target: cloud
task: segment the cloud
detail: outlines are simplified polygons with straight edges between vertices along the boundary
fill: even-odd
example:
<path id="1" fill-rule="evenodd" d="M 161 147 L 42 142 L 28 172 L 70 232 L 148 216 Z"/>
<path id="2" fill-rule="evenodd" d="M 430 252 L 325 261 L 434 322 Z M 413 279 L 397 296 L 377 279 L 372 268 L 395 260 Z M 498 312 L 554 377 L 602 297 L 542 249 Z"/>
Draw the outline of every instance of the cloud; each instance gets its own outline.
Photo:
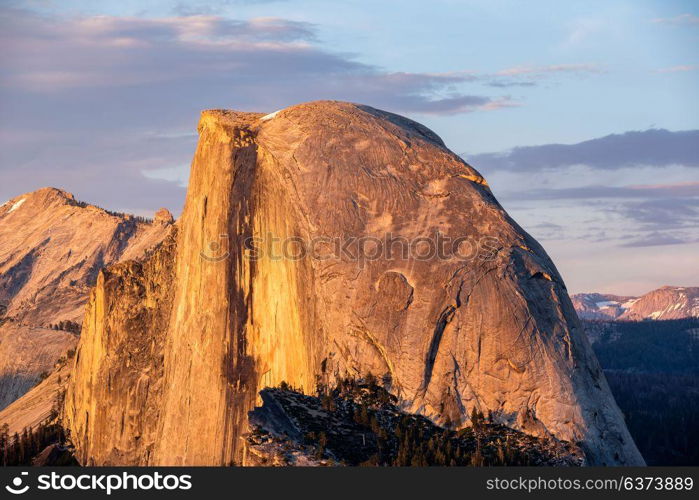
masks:
<path id="1" fill-rule="evenodd" d="M 678 198 L 674 197 L 650 199 L 639 202 L 626 203 L 617 209 L 619 213 L 636 222 L 637 227 L 648 230 L 679 228 L 699 228 L 699 196 L 692 198 Z"/>
<path id="2" fill-rule="evenodd" d="M 294 94 L 293 102 L 328 97 L 367 101 L 371 104 L 394 106 L 394 110 L 406 112 L 454 113 L 496 108 L 507 98 L 469 95 L 453 90 L 454 85 L 471 81 L 467 74 L 435 74 L 387 73 L 376 67 L 358 62 L 348 54 L 330 53 L 312 43 L 316 41 L 315 27 L 310 24 L 275 18 L 260 18 L 244 21 L 232 20 L 210 15 L 197 15 L 153 19 L 102 16 L 68 19 L 58 23 L 20 10 L 6 9 L 0 11 L 0 41 L 6 49 L 1 61 L 4 71 L 0 79 L 0 86 L 7 89 L 44 93 L 86 88 L 131 86 L 130 91 L 137 86 L 188 85 L 190 92 L 215 90 L 220 97 L 235 92 L 242 94 L 239 101 L 271 107 L 290 103 L 288 96 Z"/>
<path id="3" fill-rule="evenodd" d="M 658 18 L 652 19 L 653 23 L 673 25 L 682 25 L 699 26 L 699 16 L 687 13 L 686 13 L 670 18 Z"/>
<path id="4" fill-rule="evenodd" d="M 495 73 L 499 76 L 521 76 L 523 75 L 539 77 L 549 74 L 556 73 L 571 73 L 575 74 L 594 73 L 601 73 L 605 71 L 602 66 L 598 64 L 593 64 L 588 63 L 584 64 L 562 64 L 542 66 L 518 66 L 505 69 Z"/>
<path id="5" fill-rule="evenodd" d="M 487 85 L 498 88 L 519 87 L 534 87 L 538 85 L 535 81 L 518 81 L 514 80 L 510 81 L 504 81 L 494 80 L 487 83 Z"/>
<path id="6" fill-rule="evenodd" d="M 664 185 L 635 185 L 618 187 L 601 185 L 591 185 L 567 188 L 554 188 L 530 189 L 508 193 L 504 193 L 502 197 L 509 200 L 574 200 L 612 198 L 620 199 L 637 198 L 643 199 L 672 197 L 673 199 L 680 198 L 695 197 L 699 198 L 699 181 Z"/>
<path id="7" fill-rule="evenodd" d="M 582 77 L 588 75 L 605 73 L 605 69 L 600 64 L 584 63 L 571 63 L 567 64 L 541 65 L 538 66 L 528 65 L 523 65 L 506 68 L 491 74 L 473 75 L 474 80 L 483 81 L 486 85 L 497 88 L 522 87 L 533 87 L 539 85 L 542 80 L 549 79 L 557 75 L 567 74 L 577 77 Z"/>
<path id="8" fill-rule="evenodd" d="M 693 71 L 699 69 L 699 65 L 677 65 L 679 66 L 674 66 L 655 70 L 656 73 L 669 73 L 684 72 Z"/>
<path id="9" fill-rule="evenodd" d="M 316 25 L 277 18 L 235 20 L 209 14 L 155 18 L 100 16 L 51 18 L 25 10 L 0 7 L 0 104 L 0 198 L 4 199 L 50 184 L 72 191 L 79 197 L 115 209 L 153 210 L 164 204 L 176 212 L 183 201 L 182 179 L 186 177 L 185 167 L 193 154 L 196 137 L 191 136 L 202 109 L 221 107 L 265 112 L 308 100 L 329 99 L 355 101 L 401 113 L 445 115 L 496 110 L 518 105 L 506 95 L 476 95 L 460 90 L 474 79 L 469 73 L 421 73 L 391 72 L 360 62 L 353 54 L 330 52 L 318 41 Z"/>
<path id="10" fill-rule="evenodd" d="M 583 44 L 592 38 L 598 37 L 598 34 L 607 26 L 607 22 L 603 19 L 587 18 L 581 18 L 573 21 L 569 28 L 569 33 L 567 38 L 565 41 L 564 46 L 577 46 Z"/>
<path id="11" fill-rule="evenodd" d="M 590 242 L 616 242 L 623 247 L 640 247 L 699 242 L 699 181 L 674 184 L 615 186 L 592 185 L 566 188 L 535 189 L 506 193 L 500 198 L 507 203 L 512 201 L 527 202 L 544 219 L 551 217 L 551 203 L 562 204 L 570 211 L 588 215 L 589 220 L 578 220 L 565 226 L 565 231 L 545 223 L 531 224 L 531 228 L 541 239 L 559 239 L 565 237 L 569 239 L 577 238 Z"/>
<path id="12" fill-rule="evenodd" d="M 586 75 L 600 74 L 606 71 L 602 65 L 589 63 L 570 63 L 539 66 L 524 65 L 506 68 L 492 73 L 480 73 L 473 71 L 463 71 L 443 73 L 432 73 L 428 76 L 447 80 L 451 78 L 458 82 L 464 82 L 479 83 L 496 88 L 525 87 L 533 87 L 538 85 L 544 80 L 553 78 L 557 75 L 570 75 L 576 77 L 582 77 Z"/>
<path id="13" fill-rule="evenodd" d="M 240 5 L 246 5 L 265 4 L 288 1 L 289 0 L 238 0 L 190 1 L 176 3 L 173 9 L 173 13 L 180 16 L 185 16 L 199 14 L 218 14 L 228 7 Z"/>
<path id="14" fill-rule="evenodd" d="M 654 232 L 649 234 L 633 238 L 632 241 L 627 242 L 620 245 L 621 247 L 630 248 L 647 247 L 658 246 L 677 245 L 695 242 L 697 240 L 683 236 L 679 236 L 663 232 Z"/>
<path id="15" fill-rule="evenodd" d="M 562 168 L 578 165 L 585 165 L 595 169 L 611 170 L 636 165 L 665 166 L 678 164 L 690 167 L 699 167 L 699 130 L 679 131 L 670 131 L 662 129 L 651 129 L 644 131 L 632 131 L 621 134 L 615 134 L 570 145 L 558 144 L 518 147 L 506 152 L 477 154 L 465 158 L 482 171 L 510 170 L 522 172 Z"/>

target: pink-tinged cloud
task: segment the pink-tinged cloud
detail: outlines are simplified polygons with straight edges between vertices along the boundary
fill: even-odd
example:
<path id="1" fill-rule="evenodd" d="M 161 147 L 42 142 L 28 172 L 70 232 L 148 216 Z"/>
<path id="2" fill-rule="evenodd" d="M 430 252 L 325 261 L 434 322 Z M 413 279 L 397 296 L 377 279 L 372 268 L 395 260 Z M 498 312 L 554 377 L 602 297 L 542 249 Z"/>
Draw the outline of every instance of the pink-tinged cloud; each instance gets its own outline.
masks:
<path id="1" fill-rule="evenodd" d="M 658 18 L 652 19 L 652 22 L 660 24 L 679 25 L 684 25 L 699 26 L 699 16 L 694 15 L 689 13 L 685 13 L 674 17 L 668 18 Z"/>
<path id="2" fill-rule="evenodd" d="M 532 66 L 528 65 L 522 66 L 518 66 L 501 70 L 496 73 L 497 76 L 538 76 L 555 73 L 603 73 L 604 69 L 601 65 L 590 63 L 579 63 L 575 64 L 564 64 L 537 66 Z"/>
<path id="3" fill-rule="evenodd" d="M 694 71 L 699 69 L 699 65 L 679 65 L 655 70 L 656 73 L 670 73 L 683 72 Z"/>
<path id="4" fill-rule="evenodd" d="M 0 56 L 3 72 L 0 76 L 0 88 L 23 92 L 58 93 L 81 89 L 93 91 L 103 88 L 159 92 L 162 87 L 186 87 L 188 92 L 212 92 L 228 99 L 235 94 L 249 106 L 278 107 L 301 101 L 324 98 L 361 101 L 403 112 L 450 114 L 502 108 L 506 97 L 473 96 L 458 91 L 456 86 L 473 80 L 467 73 L 388 73 L 379 68 L 356 61 L 349 55 L 332 53 L 315 44 L 316 36 L 315 27 L 311 24 L 276 18 L 257 18 L 244 21 L 227 19 L 211 15 L 180 16 L 154 19 L 131 17 L 98 16 L 67 19 L 57 22 L 18 9 L 0 9 L 0 43 L 6 49 Z"/>
<path id="5" fill-rule="evenodd" d="M 176 212 L 182 204 L 184 189 L 161 174 L 175 169 L 179 177 L 181 166 L 190 163 L 195 137 L 168 139 L 168 135 L 194 131 L 199 112 L 210 107 L 270 111 L 303 101 L 327 99 L 354 101 L 404 114 L 443 115 L 500 110 L 518 104 L 505 95 L 472 95 L 462 89 L 474 79 L 468 72 L 440 73 L 391 72 L 357 61 L 354 55 L 330 52 L 318 42 L 315 25 L 276 18 L 234 20 L 212 15 L 202 15 L 149 18 L 107 16 L 48 18 L 26 10 L 0 7 L 0 103 L 0 200 L 50 184 L 60 186 L 84 198 L 114 209 L 150 210 L 166 205 Z"/>

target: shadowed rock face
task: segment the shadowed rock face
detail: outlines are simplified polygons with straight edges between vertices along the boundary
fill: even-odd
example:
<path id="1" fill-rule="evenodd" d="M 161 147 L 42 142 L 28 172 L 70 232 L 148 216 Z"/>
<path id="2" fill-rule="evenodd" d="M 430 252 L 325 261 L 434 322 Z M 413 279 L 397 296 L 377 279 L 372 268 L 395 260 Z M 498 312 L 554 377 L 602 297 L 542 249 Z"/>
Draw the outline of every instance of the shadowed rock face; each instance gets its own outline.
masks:
<path id="1" fill-rule="evenodd" d="M 101 279 L 93 295 L 66 403 L 67 420 L 82 463 L 175 464 L 225 464 L 244 460 L 248 413 L 258 401 L 260 389 L 284 382 L 309 393 L 318 381 L 372 373 L 383 378 L 406 410 L 424 414 L 439 424 L 465 425 L 473 407 L 523 431 L 581 443 L 589 464 L 643 464 L 589 346 L 557 270 L 540 245 L 509 218 L 478 173 L 449 150 L 434 133 L 410 120 L 368 107 L 338 102 L 315 102 L 287 108 L 271 115 L 206 110 L 199 124 L 200 141 L 193 162 L 187 199 L 172 257 L 173 275 L 145 266 L 129 285 Z M 126 365 L 133 336 L 147 335 L 148 327 L 134 334 L 132 329 L 144 311 L 169 319 L 150 323 L 162 348 L 162 379 L 159 384 L 161 352 L 138 349 L 139 363 Z M 440 237 L 461 238 L 458 255 L 427 256 Z M 132 428 L 124 424 L 144 399 L 153 411 Z M 132 292 L 145 286 L 169 291 L 155 299 Z M 140 393 L 121 379 L 138 380 L 146 375 L 149 385 Z M 310 252 L 303 258 L 288 258 L 302 247 Z M 389 235 L 397 246 L 379 243 Z"/>

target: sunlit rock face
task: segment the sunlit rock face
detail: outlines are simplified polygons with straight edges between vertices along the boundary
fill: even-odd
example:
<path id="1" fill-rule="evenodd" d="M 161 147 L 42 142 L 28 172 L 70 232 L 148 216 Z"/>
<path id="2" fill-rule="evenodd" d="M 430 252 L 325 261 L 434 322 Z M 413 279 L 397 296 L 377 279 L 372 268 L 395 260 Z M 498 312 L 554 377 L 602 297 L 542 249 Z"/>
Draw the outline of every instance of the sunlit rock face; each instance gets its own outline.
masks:
<path id="1" fill-rule="evenodd" d="M 172 246 L 163 246 L 142 268 L 116 279 L 108 268 L 93 294 L 66 402 L 66 418 L 83 464 L 209 464 L 246 463 L 247 413 L 257 404 L 260 389 L 285 382 L 310 393 L 318 382 L 371 373 L 381 378 L 407 411 L 422 413 L 441 425 L 464 426 L 473 408 L 526 432 L 580 443 L 590 464 L 643 464 L 582 331 L 561 278 L 545 251 L 506 214 L 478 173 L 449 150 L 433 132 L 405 118 L 361 105 L 326 101 L 297 105 L 269 115 L 215 110 L 202 113 L 186 203 Z"/>
<path id="2" fill-rule="evenodd" d="M 71 378 L 66 391 L 63 420 L 76 446 L 76 455 L 82 464 L 145 464 L 151 461 L 157 423 L 161 415 L 163 372 L 163 347 L 168 326 L 174 279 L 173 273 L 175 228 L 171 228 L 171 233 L 151 252 L 146 262 L 130 261 L 116 264 L 100 272 L 86 309 L 82 332 L 75 358 Z"/>
<path id="3" fill-rule="evenodd" d="M 0 318 L 5 317 L 35 326 L 43 326 L 61 321 L 81 322 L 89 291 L 94 286 L 98 272 L 104 266 L 120 261 L 139 258 L 149 249 L 162 240 L 171 221 L 158 220 L 150 221 L 127 214 L 109 212 L 99 207 L 75 200 L 73 194 L 54 188 L 44 188 L 18 196 L 0 206 Z"/>

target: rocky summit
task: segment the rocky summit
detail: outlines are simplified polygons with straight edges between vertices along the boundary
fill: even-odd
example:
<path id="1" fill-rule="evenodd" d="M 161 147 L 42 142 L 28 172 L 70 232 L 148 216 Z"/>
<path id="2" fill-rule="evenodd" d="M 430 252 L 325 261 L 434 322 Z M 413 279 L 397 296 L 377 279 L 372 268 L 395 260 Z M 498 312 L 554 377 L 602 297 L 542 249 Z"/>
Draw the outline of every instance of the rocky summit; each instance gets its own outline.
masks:
<path id="1" fill-rule="evenodd" d="M 573 295 L 571 299 L 577 312 L 581 319 L 598 320 L 627 320 L 631 321 L 650 320 L 667 320 L 699 317 L 699 287 L 664 286 L 641 296 L 622 296 L 594 293 L 582 293 Z"/>
<path id="2" fill-rule="evenodd" d="M 217 110 L 203 111 L 184 211 L 174 234 L 141 263 L 119 263 L 101 272 L 91 296 L 66 398 L 64 420 L 81 464 L 164 465 L 249 463 L 249 412 L 261 404 L 260 391 L 284 383 L 311 395 L 317 385 L 372 374 L 395 397 L 397 407 L 449 428 L 464 428 L 475 410 L 493 422 L 532 435 L 574 443 L 583 451 L 585 464 L 636 465 L 643 463 L 583 332 L 560 275 L 542 247 L 510 218 L 493 196 L 483 176 L 448 149 L 436 134 L 410 119 L 362 105 L 325 101 L 298 105 L 269 114 Z"/>
<path id="3" fill-rule="evenodd" d="M 51 372 L 57 360 L 76 345 L 88 296 L 102 267 L 119 261 L 140 258 L 152 247 L 162 240 L 172 224 L 172 217 L 167 211 L 158 213 L 155 222 L 130 215 L 111 212 L 90 204 L 76 200 L 72 194 L 55 188 L 44 188 L 14 198 L 0 206 L 0 333 L 0 411 L 24 394 L 44 376 Z"/>

